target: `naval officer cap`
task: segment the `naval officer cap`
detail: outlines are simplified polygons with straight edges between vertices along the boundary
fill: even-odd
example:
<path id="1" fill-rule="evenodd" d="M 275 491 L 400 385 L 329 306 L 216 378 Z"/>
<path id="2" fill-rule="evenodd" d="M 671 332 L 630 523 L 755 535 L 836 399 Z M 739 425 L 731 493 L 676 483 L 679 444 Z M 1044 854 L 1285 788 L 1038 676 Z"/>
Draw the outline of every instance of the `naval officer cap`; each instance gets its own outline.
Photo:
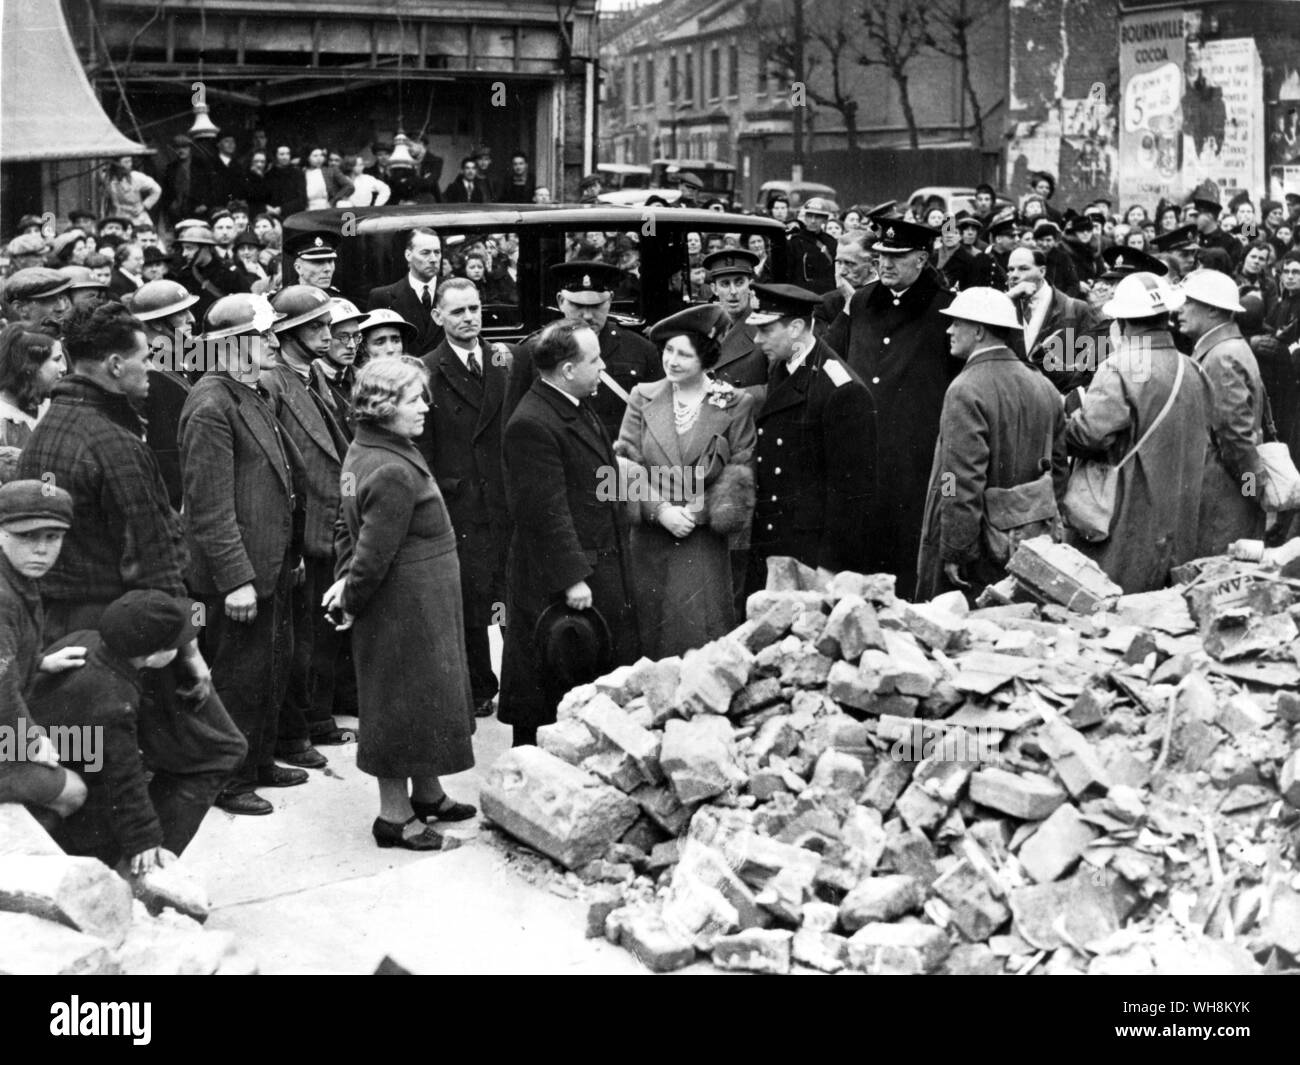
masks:
<path id="1" fill-rule="evenodd" d="M 784 318 L 808 318 L 822 301 L 822 296 L 798 286 L 786 284 L 755 284 L 753 290 L 759 301 L 759 309 L 752 312 L 747 321 L 756 326 L 763 326 Z"/>

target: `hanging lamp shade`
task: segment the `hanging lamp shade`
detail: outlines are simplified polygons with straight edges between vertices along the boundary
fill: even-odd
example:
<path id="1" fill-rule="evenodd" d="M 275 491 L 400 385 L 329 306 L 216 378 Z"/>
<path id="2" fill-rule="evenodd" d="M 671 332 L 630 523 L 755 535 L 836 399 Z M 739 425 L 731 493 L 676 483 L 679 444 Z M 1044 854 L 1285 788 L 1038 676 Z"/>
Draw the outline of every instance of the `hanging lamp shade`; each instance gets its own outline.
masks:
<path id="1" fill-rule="evenodd" d="M 193 109 L 195 116 L 189 131 L 189 137 L 216 136 L 219 132 L 219 128 L 212 120 L 209 114 L 209 107 L 205 104 L 196 104 Z"/>

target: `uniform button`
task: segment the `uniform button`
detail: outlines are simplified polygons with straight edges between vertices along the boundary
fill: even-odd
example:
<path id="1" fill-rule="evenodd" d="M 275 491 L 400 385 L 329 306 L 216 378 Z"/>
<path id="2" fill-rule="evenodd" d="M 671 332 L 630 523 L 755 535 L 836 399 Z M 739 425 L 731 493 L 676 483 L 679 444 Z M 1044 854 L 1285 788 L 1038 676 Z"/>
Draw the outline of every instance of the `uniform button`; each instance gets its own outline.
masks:
<path id="1" fill-rule="evenodd" d="M 887 345 L 891 342 L 889 337 L 885 337 L 884 339 L 883 337 L 883 342 L 886 346 Z"/>
<path id="2" fill-rule="evenodd" d="M 778 446 L 782 446 L 783 442 L 782 438 L 777 438 L 776 442 Z"/>
<path id="3" fill-rule="evenodd" d="M 767 531 L 771 531 L 773 530 L 773 526 L 770 522 L 766 527 Z"/>
<path id="4" fill-rule="evenodd" d="M 757 431 L 758 435 L 760 436 L 764 434 L 764 429 L 760 427 Z"/>
<path id="5" fill-rule="evenodd" d="M 780 475 L 782 471 L 780 467 L 776 467 L 774 470 L 774 474 L 779 475 Z"/>
<path id="6" fill-rule="evenodd" d="M 760 455 L 757 459 L 757 460 L 760 464 L 763 460 L 763 457 L 761 456 Z"/>
<path id="7" fill-rule="evenodd" d="M 879 383 L 880 380 L 879 377 L 873 377 L 872 379 L 872 383 Z"/>
<path id="8" fill-rule="evenodd" d="M 778 496 L 774 494 L 771 498 L 772 503 L 773 502 L 777 502 L 778 500 Z"/>
<path id="9" fill-rule="evenodd" d="M 895 306 L 899 306 L 900 304 L 900 300 L 896 297 L 893 301 L 893 305 Z"/>

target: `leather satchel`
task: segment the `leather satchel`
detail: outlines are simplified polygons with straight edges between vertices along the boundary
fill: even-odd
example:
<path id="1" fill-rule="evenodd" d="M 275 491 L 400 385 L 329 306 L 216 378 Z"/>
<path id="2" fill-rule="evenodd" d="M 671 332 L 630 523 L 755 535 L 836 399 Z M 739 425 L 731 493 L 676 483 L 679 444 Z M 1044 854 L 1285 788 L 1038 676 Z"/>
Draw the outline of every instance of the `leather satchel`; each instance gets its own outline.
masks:
<path id="1" fill-rule="evenodd" d="M 995 562 L 1005 565 L 1022 540 L 1055 532 L 1060 521 L 1049 460 L 1045 472 L 1032 481 L 1009 488 L 988 488 L 984 494 L 984 513 L 983 534 L 985 553 Z"/>
<path id="2" fill-rule="evenodd" d="M 1145 433 L 1119 462 L 1113 465 L 1089 459 L 1076 462 L 1070 476 L 1062 507 L 1065 522 L 1084 540 L 1094 543 L 1103 542 L 1109 538 L 1114 517 L 1120 469 L 1133 458 L 1169 413 L 1177 396 L 1184 376 L 1185 359 L 1180 356 L 1174 383 L 1166 403 Z"/>

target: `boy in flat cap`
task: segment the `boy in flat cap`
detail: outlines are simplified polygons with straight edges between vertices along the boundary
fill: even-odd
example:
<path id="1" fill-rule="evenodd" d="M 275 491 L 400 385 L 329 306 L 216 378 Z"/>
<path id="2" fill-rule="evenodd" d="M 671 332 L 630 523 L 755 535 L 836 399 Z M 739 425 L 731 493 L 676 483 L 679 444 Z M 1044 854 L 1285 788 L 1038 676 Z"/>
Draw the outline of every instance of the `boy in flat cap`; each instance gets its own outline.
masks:
<path id="1" fill-rule="evenodd" d="M 38 480 L 19 480 L 0 486 L 0 802 L 24 802 L 34 807 L 33 813 L 49 828 L 78 809 L 86 799 L 86 787 L 79 775 L 60 766 L 56 751 L 28 708 L 27 697 L 37 672 L 76 669 L 84 653 L 77 647 L 49 656 L 41 654 L 43 611 L 37 583 L 57 561 L 66 530 L 71 526 L 73 506 L 68 492 Z"/>
<path id="2" fill-rule="evenodd" d="M 164 829 L 149 795 L 148 779 L 140 752 L 139 714 L 143 685 L 142 670 L 163 668 L 175 658 L 179 648 L 196 638 L 195 605 L 157 590 L 132 590 L 106 607 L 95 630 L 73 631 L 51 646 L 50 652 L 77 650 L 85 659 L 81 668 L 37 679 L 30 706 L 41 726 L 102 730 L 102 741 L 74 766 L 84 772 L 89 794 L 84 805 L 52 834 L 68 854 L 96 857 L 113 867 L 126 860 L 125 871 L 139 876 L 174 857 L 163 849 Z"/>

